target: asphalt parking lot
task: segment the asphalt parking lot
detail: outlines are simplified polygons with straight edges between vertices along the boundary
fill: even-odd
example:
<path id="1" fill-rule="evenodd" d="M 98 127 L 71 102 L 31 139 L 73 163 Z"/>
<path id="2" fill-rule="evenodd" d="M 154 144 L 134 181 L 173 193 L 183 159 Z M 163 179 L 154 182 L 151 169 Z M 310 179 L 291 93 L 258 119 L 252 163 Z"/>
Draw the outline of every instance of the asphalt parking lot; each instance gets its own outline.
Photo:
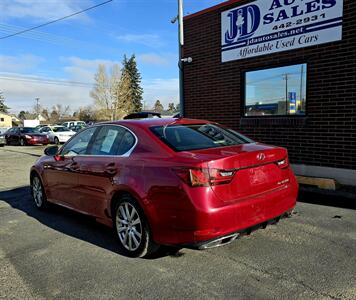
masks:
<path id="1" fill-rule="evenodd" d="M 44 147 L 8 147 L 0 148 L 0 299 L 94 299 L 98 298 L 111 299 L 115 298 L 152 299 L 162 298 L 209 299 L 221 298 L 250 299 L 356 299 L 356 209 L 310 204 L 315 201 L 323 204 L 323 196 L 305 195 L 298 204 L 295 213 L 291 219 L 282 220 L 279 224 L 255 232 L 224 247 L 201 251 L 183 249 L 176 254 L 164 253 L 149 259 L 131 259 L 121 256 L 117 251 L 115 238 L 110 229 L 96 223 L 92 219 L 53 205 L 48 211 L 38 211 L 32 203 L 29 193 L 29 168 L 43 151 Z"/>

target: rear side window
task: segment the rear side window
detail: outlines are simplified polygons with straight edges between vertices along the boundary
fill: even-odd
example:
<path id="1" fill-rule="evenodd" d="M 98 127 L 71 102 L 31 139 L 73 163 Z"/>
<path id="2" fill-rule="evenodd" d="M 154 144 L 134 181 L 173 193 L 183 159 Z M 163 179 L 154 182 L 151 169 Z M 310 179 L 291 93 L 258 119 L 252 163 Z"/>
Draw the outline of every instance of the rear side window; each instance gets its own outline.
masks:
<path id="1" fill-rule="evenodd" d="M 160 126 L 150 127 L 151 131 L 161 140 L 176 151 L 186 151 L 221 147 L 238 145 L 253 142 L 253 141 L 232 130 L 223 128 L 214 124 L 183 124 L 178 125 Z"/>
<path id="2" fill-rule="evenodd" d="M 120 126 L 113 126 L 109 125 L 101 127 L 94 140 L 88 154 L 91 155 L 104 155 L 102 156 L 108 155 L 112 156 L 113 155 L 123 155 L 129 151 L 134 145 L 136 140 L 132 133 L 126 129 Z"/>

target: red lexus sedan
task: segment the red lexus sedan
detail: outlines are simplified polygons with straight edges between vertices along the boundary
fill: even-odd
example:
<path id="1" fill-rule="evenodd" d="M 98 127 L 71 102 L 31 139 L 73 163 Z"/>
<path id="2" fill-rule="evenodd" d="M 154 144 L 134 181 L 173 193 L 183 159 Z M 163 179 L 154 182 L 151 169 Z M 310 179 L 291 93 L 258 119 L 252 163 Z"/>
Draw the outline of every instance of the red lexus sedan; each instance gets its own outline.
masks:
<path id="1" fill-rule="evenodd" d="M 229 243 L 256 226 L 264 226 L 290 214 L 296 203 L 298 186 L 294 175 L 289 165 L 286 149 L 257 143 L 232 130 L 208 121 L 187 119 L 147 119 L 143 120 L 127 120 L 99 124 L 85 129 L 73 137 L 59 149 L 56 145 L 45 150 L 46 156 L 41 157 L 32 168 L 30 176 L 32 196 L 37 207 L 42 209 L 49 202 L 61 205 L 82 213 L 93 216 L 100 222 L 114 227 L 121 251 L 130 257 L 141 257 L 151 253 L 158 249 L 158 245 L 163 245 L 204 249 Z"/>

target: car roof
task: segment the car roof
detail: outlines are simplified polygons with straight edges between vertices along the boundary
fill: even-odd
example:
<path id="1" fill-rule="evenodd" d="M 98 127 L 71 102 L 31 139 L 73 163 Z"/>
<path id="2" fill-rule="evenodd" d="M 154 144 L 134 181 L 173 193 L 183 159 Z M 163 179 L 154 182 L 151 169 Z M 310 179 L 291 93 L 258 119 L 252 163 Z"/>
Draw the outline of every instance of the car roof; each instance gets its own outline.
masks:
<path id="1" fill-rule="evenodd" d="M 115 124 L 141 127 L 145 127 L 146 128 L 156 126 L 175 125 L 194 124 L 198 124 L 211 123 L 210 121 L 197 119 L 179 118 L 150 118 L 146 119 L 134 119 L 115 121 L 100 123 L 96 125 L 105 124 Z"/>

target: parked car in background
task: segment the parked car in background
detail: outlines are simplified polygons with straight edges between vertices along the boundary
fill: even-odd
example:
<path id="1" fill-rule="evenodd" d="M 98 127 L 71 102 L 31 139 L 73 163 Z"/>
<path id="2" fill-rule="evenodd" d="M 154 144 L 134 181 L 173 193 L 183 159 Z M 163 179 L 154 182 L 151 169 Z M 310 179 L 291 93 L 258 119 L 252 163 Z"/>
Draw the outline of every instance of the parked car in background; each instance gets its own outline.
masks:
<path id="1" fill-rule="evenodd" d="M 34 128 L 40 129 L 47 126 L 51 126 L 48 124 L 41 124 L 39 125 L 38 125 Z"/>
<path id="2" fill-rule="evenodd" d="M 73 131 L 64 126 L 47 126 L 40 129 L 41 134 L 42 133 L 43 133 L 47 134 L 49 139 L 50 143 L 53 143 L 58 144 L 67 142 L 72 136 L 76 134 L 77 133 Z"/>
<path id="3" fill-rule="evenodd" d="M 84 125 L 80 124 L 81 125 L 77 125 L 70 127 L 70 131 L 71 130 L 75 132 L 78 132 L 84 128 L 88 126 Z"/>
<path id="4" fill-rule="evenodd" d="M 14 127 L 10 129 L 5 133 L 6 144 L 11 145 L 19 145 L 23 146 L 28 145 L 34 145 L 39 144 L 46 145 L 50 142 L 46 134 L 40 133 L 38 129 L 33 127 Z"/>
<path id="5" fill-rule="evenodd" d="M 230 243 L 242 234 L 250 232 L 251 228 L 264 227 L 271 223 L 278 222 L 281 217 L 289 216 L 296 203 L 298 187 L 295 177 L 289 165 L 287 151 L 283 148 L 257 143 L 234 131 L 208 121 L 185 119 L 157 119 L 130 120 L 101 123 L 84 129 L 59 149 L 58 145 L 45 149 L 46 156 L 41 157 L 32 168 L 30 175 L 32 196 L 37 207 L 44 208 L 49 201 L 95 217 L 100 222 L 114 227 L 121 252 L 132 257 L 141 257 L 153 252 L 161 245 L 206 249 Z"/>
<path id="6" fill-rule="evenodd" d="M 5 135 L 4 134 L 0 134 L 0 147 L 4 147 L 6 143 Z"/>
<path id="7" fill-rule="evenodd" d="M 77 125 L 81 125 L 85 126 L 87 124 L 83 121 L 69 121 L 62 123 L 62 126 L 68 127 L 69 128 Z"/>
<path id="8" fill-rule="evenodd" d="M 0 127 L 0 135 L 4 134 L 5 132 L 12 128 L 13 127 Z"/>

